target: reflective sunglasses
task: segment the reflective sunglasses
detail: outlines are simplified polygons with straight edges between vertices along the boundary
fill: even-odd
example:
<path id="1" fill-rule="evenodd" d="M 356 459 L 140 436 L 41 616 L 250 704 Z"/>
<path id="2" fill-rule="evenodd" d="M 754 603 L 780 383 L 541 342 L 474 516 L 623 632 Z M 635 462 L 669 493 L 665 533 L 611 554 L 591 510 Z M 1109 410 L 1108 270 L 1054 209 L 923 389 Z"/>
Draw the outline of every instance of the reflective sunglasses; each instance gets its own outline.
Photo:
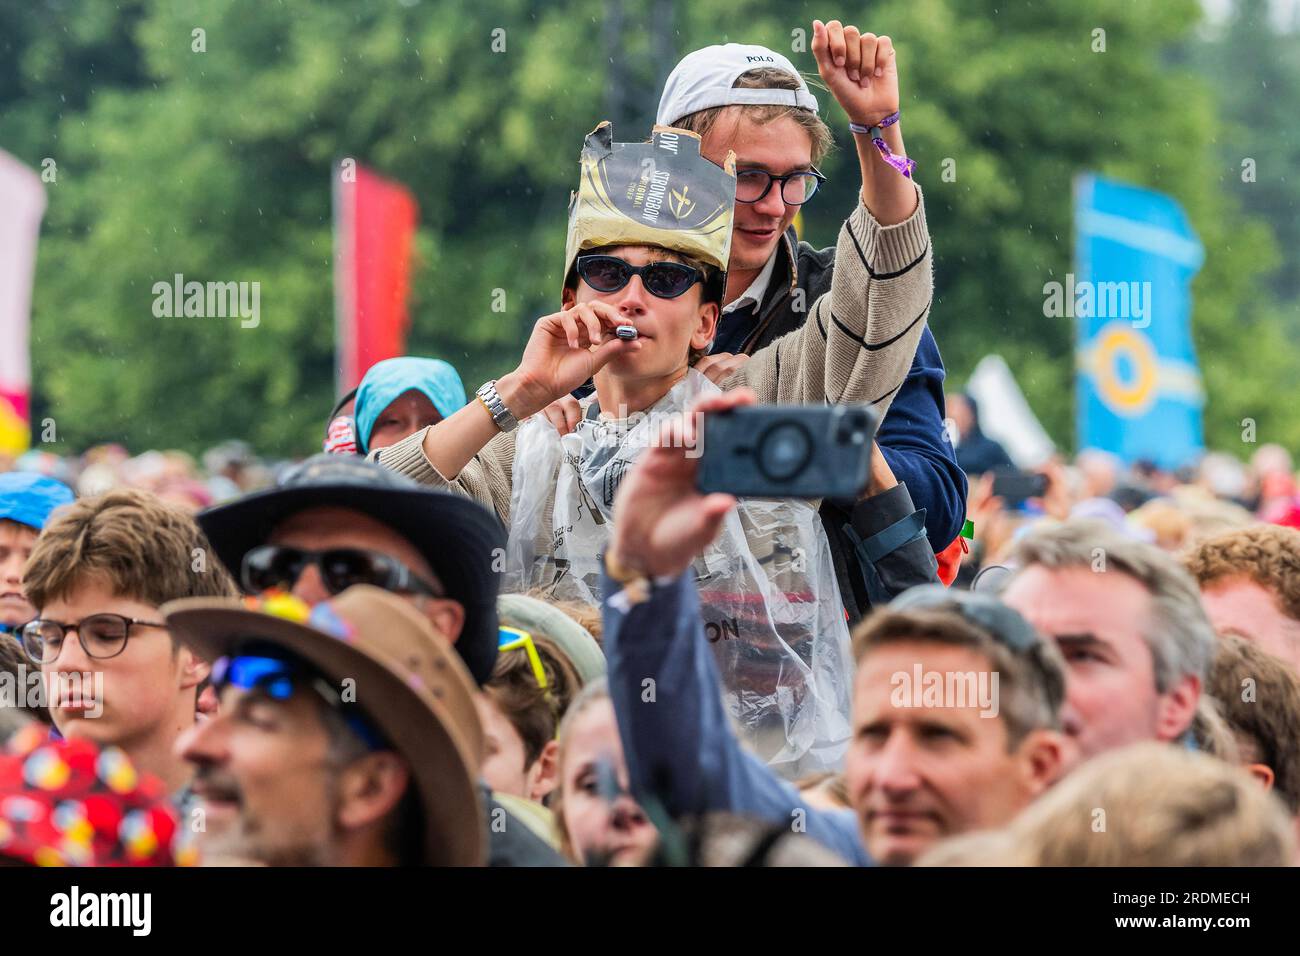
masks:
<path id="1" fill-rule="evenodd" d="M 388 749 L 384 737 L 355 709 L 346 707 L 338 690 L 322 677 L 297 662 L 264 653 L 239 653 L 219 658 L 212 667 L 211 682 L 218 695 L 228 685 L 247 691 L 256 691 L 275 701 L 287 701 L 304 688 L 312 691 L 333 711 L 337 713 L 370 751 Z"/>
<path id="2" fill-rule="evenodd" d="M 914 587 L 902 593 L 889 604 L 890 610 L 905 611 L 924 609 L 947 610 L 956 613 L 1018 654 L 1025 654 L 1042 644 L 1042 640 L 1029 623 L 1016 611 L 989 594 L 951 590 L 941 584 L 927 584 Z"/>
<path id="3" fill-rule="evenodd" d="M 291 589 L 308 565 L 315 565 L 326 588 L 332 596 L 356 584 L 368 584 L 392 592 L 414 593 L 439 598 L 446 596 L 431 584 L 422 580 L 404 564 L 384 554 L 357 548 L 338 548 L 316 551 L 285 546 L 265 545 L 251 549 L 242 559 L 241 582 L 247 592 L 257 594 L 273 588 Z"/>
<path id="4" fill-rule="evenodd" d="M 916 585 L 889 602 L 888 608 L 895 611 L 932 610 L 949 611 L 957 614 L 1020 657 L 1026 659 L 1039 671 L 1050 698 L 1058 705 L 1064 694 L 1063 676 L 1047 664 L 1045 654 L 1049 645 L 1020 613 L 986 592 L 970 592 L 950 589 L 941 584 Z"/>
<path id="5" fill-rule="evenodd" d="M 607 255 L 584 255 L 577 258 L 577 272 L 586 284 L 598 292 L 607 293 L 617 292 L 626 286 L 633 276 L 640 276 L 646 291 L 659 298 L 672 299 L 681 296 L 697 282 L 702 282 L 704 277 L 701 271 L 685 264 L 669 261 L 656 261 L 640 267 L 634 266 L 619 257 Z"/>

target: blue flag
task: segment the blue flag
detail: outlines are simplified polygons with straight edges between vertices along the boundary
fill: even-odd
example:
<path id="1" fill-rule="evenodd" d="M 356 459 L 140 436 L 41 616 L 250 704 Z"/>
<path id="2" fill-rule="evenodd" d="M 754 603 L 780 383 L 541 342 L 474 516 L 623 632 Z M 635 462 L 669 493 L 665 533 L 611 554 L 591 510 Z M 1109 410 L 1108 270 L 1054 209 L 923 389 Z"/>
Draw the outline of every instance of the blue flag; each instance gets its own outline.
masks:
<path id="1" fill-rule="evenodd" d="M 1076 320 L 1077 422 L 1079 445 L 1113 452 L 1128 462 L 1146 458 L 1169 470 L 1194 461 L 1204 449 L 1201 411 L 1205 398 L 1191 334 L 1191 280 L 1203 262 L 1203 248 L 1180 206 L 1167 195 L 1086 174 L 1075 183 L 1075 273 L 1067 275 L 1065 283 L 1051 282 L 1044 287 L 1046 316 L 1070 316 Z"/>

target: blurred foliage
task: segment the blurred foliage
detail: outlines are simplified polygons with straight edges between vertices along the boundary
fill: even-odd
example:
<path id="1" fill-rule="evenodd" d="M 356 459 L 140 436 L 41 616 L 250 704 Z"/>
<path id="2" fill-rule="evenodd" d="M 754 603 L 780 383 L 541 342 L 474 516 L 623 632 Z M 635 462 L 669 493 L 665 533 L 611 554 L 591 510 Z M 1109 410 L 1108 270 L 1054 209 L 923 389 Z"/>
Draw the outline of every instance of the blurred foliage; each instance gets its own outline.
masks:
<path id="1" fill-rule="evenodd" d="M 531 321 L 557 304 L 567 199 L 583 134 L 607 117 L 623 140 L 646 136 L 663 80 L 680 54 L 709 43 L 740 40 L 780 48 L 812 76 L 811 19 L 835 14 L 823 4 L 762 0 L 551 0 L 403 0 L 117 0 L 0 0 L 0 145 L 37 169 L 46 156 L 58 163 L 38 261 L 33 334 L 36 420 L 52 414 L 69 449 L 104 440 L 197 450 L 228 437 L 245 437 L 267 454 L 304 454 L 316 448 L 333 395 L 331 168 L 346 155 L 410 186 L 421 205 L 410 350 L 452 360 L 470 387 L 513 366 Z M 1072 441 L 1073 330 L 1069 320 L 1043 318 L 1043 286 L 1071 269 L 1071 185 L 1077 173 L 1092 170 L 1170 193 L 1185 206 L 1209 253 L 1194 288 L 1196 335 L 1210 395 L 1205 424 L 1211 444 L 1240 452 L 1240 419 L 1256 418 L 1260 437 L 1300 449 L 1300 427 L 1285 397 L 1300 351 L 1294 343 L 1297 263 L 1282 266 L 1278 248 L 1295 249 L 1295 134 L 1280 131 L 1300 106 L 1296 36 L 1279 37 L 1260 93 L 1261 62 L 1241 54 L 1253 25 L 1205 38 L 1197 0 L 1027 0 L 882 0 L 857 25 L 892 36 L 899 50 L 907 144 L 918 162 L 935 243 L 937 292 L 931 323 L 955 383 L 991 350 L 1004 354 L 1050 433 L 1068 447 Z M 244 330 L 237 319 L 154 318 L 152 284 L 178 273 L 188 281 L 260 281 L 261 324 Z M 847 147 L 824 164 L 832 182 L 805 214 L 806 237 L 828 244 L 856 194 L 856 166 Z M 843 145 L 844 116 L 823 92 L 823 110 Z M 1242 155 L 1259 158 L 1259 183 L 1240 184 Z M 506 292 L 506 311 L 492 312 L 494 288 Z M 206 52 L 192 51 L 195 29 L 205 30 Z M 1106 52 L 1091 50 L 1097 28 L 1105 30 Z"/>

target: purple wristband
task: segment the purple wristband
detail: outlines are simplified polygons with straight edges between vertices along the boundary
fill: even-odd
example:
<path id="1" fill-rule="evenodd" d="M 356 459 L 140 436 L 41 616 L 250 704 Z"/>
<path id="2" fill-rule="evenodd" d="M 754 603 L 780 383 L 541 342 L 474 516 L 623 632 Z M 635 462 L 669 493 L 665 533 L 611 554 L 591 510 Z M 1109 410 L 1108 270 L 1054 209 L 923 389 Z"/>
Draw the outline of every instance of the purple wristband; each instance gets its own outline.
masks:
<path id="1" fill-rule="evenodd" d="M 849 127 L 854 134 L 868 134 L 879 151 L 883 160 L 898 170 L 904 176 L 910 178 L 915 167 L 915 161 L 909 158 L 901 158 L 893 155 L 887 143 L 883 139 L 881 129 L 894 125 L 900 118 L 900 112 L 896 111 L 883 119 L 875 126 L 870 127 L 850 122 Z"/>

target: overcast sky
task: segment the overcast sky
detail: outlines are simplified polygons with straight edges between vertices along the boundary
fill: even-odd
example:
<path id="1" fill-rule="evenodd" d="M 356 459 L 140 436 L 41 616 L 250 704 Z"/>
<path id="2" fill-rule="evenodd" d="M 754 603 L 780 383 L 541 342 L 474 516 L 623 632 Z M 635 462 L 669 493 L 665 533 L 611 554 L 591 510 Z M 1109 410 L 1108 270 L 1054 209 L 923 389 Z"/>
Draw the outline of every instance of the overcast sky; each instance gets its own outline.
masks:
<path id="1" fill-rule="evenodd" d="M 1272 19 L 1276 27 L 1290 30 L 1295 28 L 1296 24 L 1297 9 L 1300 8 L 1300 0 L 1272 0 Z M 1211 22 L 1220 22 L 1229 12 L 1233 6 L 1233 0 L 1201 0 Z"/>

